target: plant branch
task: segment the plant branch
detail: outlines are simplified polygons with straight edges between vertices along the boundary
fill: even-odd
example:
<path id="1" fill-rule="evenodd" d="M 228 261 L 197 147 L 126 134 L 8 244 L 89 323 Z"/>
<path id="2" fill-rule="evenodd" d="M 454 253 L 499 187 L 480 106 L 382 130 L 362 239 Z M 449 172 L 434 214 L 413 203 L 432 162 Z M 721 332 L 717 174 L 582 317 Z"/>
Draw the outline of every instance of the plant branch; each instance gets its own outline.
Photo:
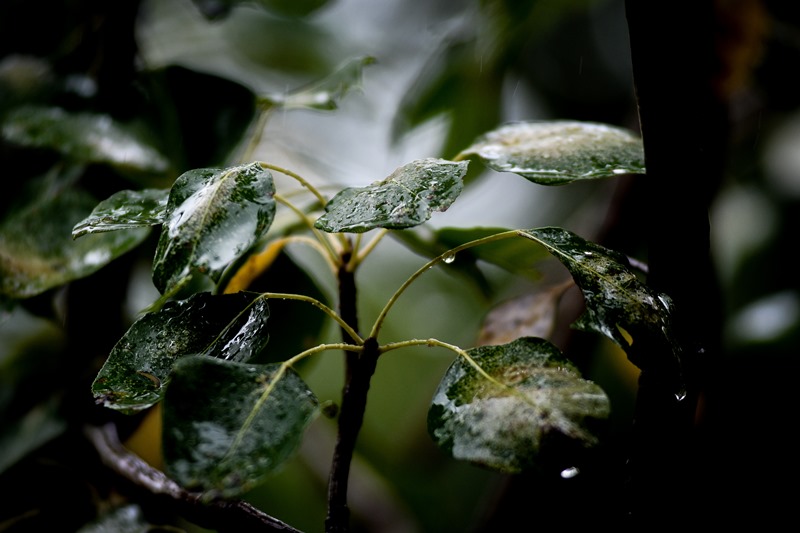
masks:
<path id="1" fill-rule="evenodd" d="M 213 500 L 209 502 L 204 501 L 202 493 L 193 493 L 184 489 L 162 472 L 154 468 L 124 447 L 120 442 L 114 424 L 108 424 L 101 427 L 87 425 L 84 429 L 84 434 L 94 447 L 104 464 L 137 487 L 176 506 L 181 514 L 192 522 L 206 528 L 222 532 L 243 532 L 250 531 L 292 533 L 301 533 L 294 528 L 240 500 Z"/>
<path id="2" fill-rule="evenodd" d="M 350 469 L 358 435 L 362 426 L 371 378 L 375 370 L 380 353 L 377 342 L 374 338 L 367 338 L 357 353 L 346 351 L 345 360 L 345 374 L 342 400 L 338 422 L 338 434 L 331 466 L 328 489 L 328 510 L 325 523 L 326 533 L 342 533 L 349 530 L 349 509 L 347 503 L 347 497 Z M 357 290 L 354 270 L 348 266 L 352 258 L 350 250 L 342 254 L 338 275 L 340 316 L 350 326 L 350 330 L 357 332 L 358 328 L 357 299 Z M 348 328 L 342 328 L 342 336 L 349 335 Z"/>
<path id="3" fill-rule="evenodd" d="M 654 5 L 626 0 L 633 73 L 647 172 L 645 197 L 637 201 L 647 206 L 648 286 L 671 297 L 674 303 L 674 327 L 685 356 L 679 369 L 666 363 L 642 370 L 634 415 L 631 454 L 628 463 L 630 507 L 629 514 L 636 526 L 651 525 L 655 520 L 664 527 L 685 527 L 693 517 L 691 510 L 703 493 L 693 494 L 694 428 L 697 402 L 705 387 L 703 378 L 708 361 L 718 353 L 721 324 L 720 297 L 710 255 L 709 206 L 722 178 L 729 132 L 727 104 L 717 85 L 723 72 L 716 37 L 718 23 L 715 2 L 693 0 Z M 686 379 L 687 395 L 675 397 L 675 374 L 680 371 Z M 669 355 L 654 350 L 652 361 L 670 361 Z M 691 193 L 687 193 L 686 184 L 691 184 Z M 670 496 L 653 498 L 656 493 Z"/>

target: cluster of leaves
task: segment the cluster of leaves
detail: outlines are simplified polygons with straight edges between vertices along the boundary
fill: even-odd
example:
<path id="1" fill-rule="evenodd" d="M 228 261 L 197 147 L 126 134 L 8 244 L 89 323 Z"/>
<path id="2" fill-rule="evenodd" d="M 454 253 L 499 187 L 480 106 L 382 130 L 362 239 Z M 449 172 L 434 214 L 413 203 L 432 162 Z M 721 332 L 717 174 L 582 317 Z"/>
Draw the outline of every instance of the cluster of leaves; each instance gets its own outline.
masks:
<path id="1" fill-rule="evenodd" d="M 293 239 L 313 244 L 333 267 L 355 269 L 385 234 L 421 226 L 437 211 L 447 210 L 462 192 L 469 158 L 476 158 L 492 170 L 516 173 L 537 184 L 554 185 L 644 171 L 641 142 L 629 132 L 603 124 L 572 122 L 532 122 L 508 124 L 485 134 L 451 160 L 429 158 L 412 161 L 380 181 L 326 198 L 299 174 L 261 161 L 220 168 L 194 168 L 163 187 L 174 163 L 151 144 L 137 125 L 124 124 L 100 113 L 72 112 L 54 106 L 21 106 L 4 115 L 2 137 L 14 145 L 57 153 L 71 165 L 39 180 L 22 205 L 14 206 L 0 227 L 0 289 L 8 306 L 87 276 L 146 242 L 153 228 L 160 228 L 152 269 L 152 282 L 161 295 L 132 325 L 112 350 L 91 386 L 94 396 L 107 407 L 131 414 L 164 402 L 164 454 L 168 473 L 184 486 L 213 496 L 236 497 L 251 489 L 292 454 L 310 423 L 320 411 L 317 399 L 294 368 L 299 361 L 326 350 L 360 351 L 367 342 L 328 305 L 308 295 L 247 292 L 247 282 L 237 278 L 248 262 Z M 450 349 L 458 356 L 435 393 L 428 420 L 431 437 L 455 458 L 507 472 L 518 472 L 535 466 L 547 438 L 570 439 L 588 447 L 598 443 L 598 423 L 609 416 L 609 400 L 597 385 L 585 379 L 554 345 L 542 339 L 523 337 L 504 344 L 464 350 L 433 338 L 379 345 L 380 353 L 419 344 Z M 376 340 L 391 305 L 414 280 L 435 265 L 468 255 L 513 271 L 547 252 L 563 263 L 583 292 L 588 309 L 574 326 L 607 336 L 641 361 L 627 333 L 671 343 L 669 302 L 642 284 L 624 257 L 561 228 L 528 229 L 476 228 L 443 230 L 427 250 L 431 259 L 401 286 L 372 325 L 368 339 Z M 254 362 L 268 347 L 269 300 L 277 298 L 308 302 L 339 323 L 351 338 L 342 343 L 321 345 L 298 353 L 277 354 L 278 363 L 261 364 Z M 362 68 L 373 61 L 369 57 L 354 59 L 325 80 L 293 92 L 258 96 L 253 101 L 263 117 L 277 109 L 335 109 L 336 101 L 359 82 Z M 85 165 L 107 166 L 138 184 L 157 184 L 114 192 L 101 203 L 72 186 Z M 274 172 L 296 179 L 315 197 L 311 206 L 302 209 L 274 190 Z M 290 231 L 272 226 L 279 203 L 294 211 L 301 223 Z M 71 236 L 63 234 L 65 219 L 74 224 Z M 374 232 L 371 242 L 363 243 L 361 234 Z M 520 239 L 530 246 L 520 252 Z"/>
<path id="2" fill-rule="evenodd" d="M 249 360 L 266 348 L 269 297 L 303 298 L 299 295 L 239 292 L 227 295 L 225 271 L 245 256 L 259 253 L 279 238 L 268 232 L 275 213 L 275 191 L 268 163 L 254 163 L 222 169 L 198 169 L 183 173 L 169 190 L 121 191 L 98 205 L 91 215 L 76 225 L 73 236 L 139 227 L 162 226 L 153 266 L 153 281 L 166 301 L 199 277 L 211 280 L 214 290 L 175 300 L 143 315 L 116 346 L 93 384 L 93 393 L 109 407 L 133 413 L 165 400 L 165 455 L 170 473 L 184 486 L 230 497 L 244 493 L 284 460 L 301 440 L 304 429 L 318 411 L 316 398 L 291 367 L 303 357 L 328 349 L 357 350 L 364 341 L 353 331 L 353 345 L 322 345 L 269 366 L 252 365 Z M 536 465 L 541 440 L 555 434 L 591 445 L 597 442 L 594 423 L 609 416 L 608 399 L 598 386 L 585 380 L 552 344 L 541 339 L 523 338 L 504 345 L 465 351 L 451 346 L 462 357 L 450 368 L 435 398 L 429 420 L 432 437 L 455 457 L 512 473 Z M 493 169 L 510 170 L 538 183 L 558 184 L 643 170 L 640 148 L 632 135 L 605 125 L 557 122 L 509 124 L 479 139 L 457 159 L 475 154 Z M 635 277 L 625 258 L 557 227 L 499 232 L 460 244 L 433 258 L 417 275 L 439 261 L 449 262 L 459 252 L 490 242 L 521 237 L 539 245 L 563 262 L 586 295 L 588 310 L 576 326 L 600 332 L 627 348 L 629 344 L 620 331 L 668 332 L 669 308 Z M 461 192 L 468 161 L 415 160 L 367 187 L 345 189 L 321 204 L 323 211 L 309 227 L 335 236 L 321 243 L 334 248 L 342 234 L 405 229 L 425 223 L 435 211 L 445 211 Z M 370 338 L 376 338 L 389 305 L 373 327 Z M 420 343 L 409 341 L 382 346 L 384 351 Z M 204 402 L 193 402 L 193 391 L 203 391 Z M 320 302 L 312 302 L 340 321 L 333 311 Z M 447 346 L 429 338 L 425 344 Z"/>

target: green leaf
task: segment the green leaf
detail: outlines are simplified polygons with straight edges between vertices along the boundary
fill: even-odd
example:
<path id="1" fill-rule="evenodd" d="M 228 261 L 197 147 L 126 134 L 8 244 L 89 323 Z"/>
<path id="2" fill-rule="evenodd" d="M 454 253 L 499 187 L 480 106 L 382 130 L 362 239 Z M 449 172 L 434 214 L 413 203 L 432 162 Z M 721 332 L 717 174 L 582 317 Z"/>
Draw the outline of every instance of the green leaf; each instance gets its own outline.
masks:
<path id="1" fill-rule="evenodd" d="M 332 110 L 337 109 L 338 103 L 349 91 L 361 87 L 363 68 L 375 62 L 374 58 L 370 56 L 364 56 L 349 60 L 338 68 L 335 72 L 321 80 L 310 84 L 297 90 L 284 94 L 271 94 L 260 97 L 261 103 L 273 106 L 279 106 L 286 109 L 301 108 L 324 110 Z"/>
<path id="2" fill-rule="evenodd" d="M 164 294 L 187 281 L 195 273 L 204 274 L 217 283 L 225 268 L 266 233 L 273 221 L 275 212 L 274 185 L 271 173 L 254 162 L 248 165 L 219 169 L 197 169 L 186 172 L 177 179 L 169 195 L 164 223 L 156 251 L 153 270 L 153 278 L 156 288 Z"/>
<path id="3" fill-rule="evenodd" d="M 453 363 L 445 374 L 435 394 L 428 416 L 428 430 L 435 442 L 454 458 L 503 472 L 516 473 L 533 467 L 542 459 L 547 444 L 567 442 L 581 448 L 590 448 L 598 443 L 598 428 L 611 412 L 608 397 L 597 384 L 583 379 L 577 369 L 547 340 L 525 337 L 504 345 L 479 347 L 467 351 L 470 356 L 494 381 L 489 380 L 461 357 Z"/>
<path id="4" fill-rule="evenodd" d="M 140 227 L 149 227 L 163 223 L 165 214 L 169 191 L 165 189 L 146 189 L 139 191 L 124 190 L 119 191 L 97 205 L 89 216 L 74 226 L 72 233 L 73 239 L 88 234 Z"/>
<path id="5" fill-rule="evenodd" d="M 164 173 L 168 168 L 168 160 L 131 128 L 115 121 L 109 115 L 86 113 L 73 113 L 54 107 L 25 106 L 12 111 L 5 118 L 2 129 L 3 137 L 14 143 L 26 146 L 53 149 L 79 163 L 100 163 L 110 165 L 121 170 L 135 171 L 147 173 Z"/>
<path id="6" fill-rule="evenodd" d="M 467 162 L 456 162 L 439 159 L 429 158 L 411 162 L 399 168 L 384 180 L 363 188 L 348 188 L 341 191 L 332 198 L 325 207 L 326 213 L 315 222 L 315 227 L 330 233 L 345 232 L 360 233 L 376 228 L 403 229 L 421 224 L 429 219 L 433 211 L 445 211 L 455 200 L 464 188 L 462 179 L 467 169 Z"/>
<path id="7" fill-rule="evenodd" d="M 476 155 L 490 168 L 497 171 L 516 173 L 536 183 L 546 185 L 562 185 L 577 180 L 600 178 L 629 173 L 645 174 L 643 146 L 641 140 L 628 130 L 604 124 L 568 121 L 543 121 L 539 122 L 523 122 L 507 124 L 478 138 L 471 146 L 460 153 L 459 157 Z"/>
<path id="8" fill-rule="evenodd" d="M 143 242 L 149 233 L 147 229 L 140 228 L 116 233 L 92 235 L 78 241 L 73 241 L 70 231 L 76 220 L 85 218 L 97 201 L 88 194 L 78 189 L 66 189 L 55 195 L 44 194 L 0 223 L 0 293 L 11 298 L 22 299 L 31 297 L 50 289 L 89 275 Z"/>
<path id="9" fill-rule="evenodd" d="M 564 264 L 583 293 L 586 304 L 586 310 L 573 325 L 578 329 L 599 333 L 614 341 L 624 349 L 633 363 L 640 367 L 648 364 L 649 349 L 654 343 L 667 344 L 676 360 L 680 359 L 680 348 L 674 336 L 672 325 L 672 305 L 669 297 L 655 292 L 637 278 L 634 272 L 630 270 L 627 258 L 621 254 L 585 240 L 571 232 L 560 228 L 549 227 L 521 231 L 520 235 L 540 243 Z M 622 330 L 631 336 L 633 343 L 629 342 Z"/>
<path id="10" fill-rule="evenodd" d="M 143 316 L 134 323 L 115 346 L 92 384 L 93 396 L 107 407 L 131 414 L 150 407 L 162 399 L 172 368 L 179 359 L 189 355 L 200 354 L 240 362 L 249 360 L 263 350 L 268 340 L 266 329 L 269 310 L 266 300 L 254 293 L 242 293 L 219 295 L 199 293 L 186 300 L 169 302 L 160 310 Z"/>
<path id="11" fill-rule="evenodd" d="M 306 428 L 319 412 L 317 399 L 298 375 L 289 368 L 279 377 L 280 364 L 252 365 L 228 362 L 212 358 L 197 356 L 183 359 L 175 366 L 173 378 L 168 388 L 164 404 L 164 456 L 169 474 L 186 489 L 201 491 L 212 497 L 232 498 L 242 496 L 293 455 L 299 445 Z"/>

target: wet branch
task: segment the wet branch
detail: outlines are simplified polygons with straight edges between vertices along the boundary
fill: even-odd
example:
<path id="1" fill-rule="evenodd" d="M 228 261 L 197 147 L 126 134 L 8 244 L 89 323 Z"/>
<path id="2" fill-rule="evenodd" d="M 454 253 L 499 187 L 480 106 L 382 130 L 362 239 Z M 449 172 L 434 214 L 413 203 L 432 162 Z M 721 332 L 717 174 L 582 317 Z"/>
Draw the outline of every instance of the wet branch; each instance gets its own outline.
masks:
<path id="1" fill-rule="evenodd" d="M 633 72 L 647 169 L 646 189 L 640 201 L 651 214 L 647 218 L 649 268 L 648 283 L 656 291 L 668 294 L 675 304 L 674 328 L 684 351 L 680 369 L 686 379 L 686 394 L 676 394 L 674 377 L 667 363 L 670 353 L 652 353 L 653 368 L 642 368 L 634 420 L 631 452 L 628 463 L 630 516 L 636 526 L 648 526 L 658 522 L 662 527 L 685 526 L 705 495 L 691 493 L 696 472 L 695 410 L 706 386 L 704 382 L 709 365 L 719 351 L 720 297 L 710 256 L 708 208 L 722 178 L 728 135 L 726 102 L 718 90 L 719 60 L 715 39 L 717 18 L 712 0 L 651 3 L 626 0 Z"/>
<path id="2" fill-rule="evenodd" d="M 346 362 L 345 380 L 338 423 L 338 435 L 331 467 L 328 490 L 328 510 L 325 527 L 327 533 L 343 533 L 349 531 L 349 523 L 350 515 L 347 503 L 347 495 L 350 469 L 356 443 L 363 421 L 371 378 L 375 370 L 379 353 L 379 347 L 376 338 L 367 338 L 360 352 L 345 352 Z M 345 254 L 338 274 L 340 303 L 340 315 L 354 330 L 358 331 L 356 298 L 357 294 L 354 276 L 354 272 L 348 269 L 349 256 Z M 350 341 L 350 337 L 343 328 L 342 335 L 345 342 Z"/>
<path id="3" fill-rule="evenodd" d="M 181 487 L 161 471 L 154 468 L 125 448 L 119 440 L 115 426 L 111 423 L 101 427 L 87 426 L 84 430 L 84 434 L 93 445 L 105 465 L 137 487 L 162 500 L 167 500 L 188 520 L 202 527 L 222 532 L 265 532 L 300 533 L 298 530 L 262 512 L 246 502 L 239 500 L 213 500 L 209 502 L 202 500 L 202 494 L 189 492 Z"/>

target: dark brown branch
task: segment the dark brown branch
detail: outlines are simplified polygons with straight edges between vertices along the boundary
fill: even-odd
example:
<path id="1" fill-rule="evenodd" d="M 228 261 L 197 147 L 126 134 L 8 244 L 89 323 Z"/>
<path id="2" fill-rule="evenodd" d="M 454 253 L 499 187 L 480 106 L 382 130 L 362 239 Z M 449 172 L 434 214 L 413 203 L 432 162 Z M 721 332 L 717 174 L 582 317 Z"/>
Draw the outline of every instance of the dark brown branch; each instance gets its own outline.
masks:
<path id="1" fill-rule="evenodd" d="M 203 527 L 223 532 L 265 532 L 300 533 L 298 530 L 262 512 L 246 502 L 239 500 L 215 500 L 208 502 L 202 500 L 202 494 L 190 492 L 184 489 L 162 472 L 154 468 L 124 447 L 119 440 L 115 426 L 111 423 L 101 427 L 93 426 L 85 426 L 84 433 L 97 451 L 103 463 L 119 475 L 150 494 L 170 501 L 177 511 L 188 520 Z"/>
<path id="2" fill-rule="evenodd" d="M 727 109 L 718 84 L 720 68 L 715 38 L 715 1 L 690 0 L 657 3 L 626 0 L 633 72 L 647 169 L 644 196 L 638 200 L 647 210 L 649 286 L 670 296 L 674 303 L 674 327 L 683 352 L 677 363 L 668 347 L 654 347 L 648 357 L 648 366 L 642 368 L 634 420 L 629 468 L 630 515 L 636 525 L 685 527 L 698 503 L 693 491 L 692 475 L 696 475 L 695 410 L 704 388 L 703 380 L 709 360 L 719 351 L 720 298 L 710 256 L 708 208 L 722 178 L 728 134 Z"/>
<path id="3" fill-rule="evenodd" d="M 349 530 L 350 515 L 347 500 L 349 473 L 358 435 L 362 426 L 371 378 L 375 370 L 379 353 L 379 347 L 376 339 L 370 338 L 365 341 L 362 351 L 357 353 L 346 352 L 346 369 L 341 408 L 338 423 L 338 435 L 331 467 L 328 491 L 328 512 L 325 525 L 327 533 L 343 533 Z M 341 317 L 358 332 L 357 309 L 356 305 L 357 295 L 354 273 L 346 267 L 349 257 L 345 255 L 338 275 Z M 342 334 L 345 341 L 350 339 L 344 330 Z"/>

